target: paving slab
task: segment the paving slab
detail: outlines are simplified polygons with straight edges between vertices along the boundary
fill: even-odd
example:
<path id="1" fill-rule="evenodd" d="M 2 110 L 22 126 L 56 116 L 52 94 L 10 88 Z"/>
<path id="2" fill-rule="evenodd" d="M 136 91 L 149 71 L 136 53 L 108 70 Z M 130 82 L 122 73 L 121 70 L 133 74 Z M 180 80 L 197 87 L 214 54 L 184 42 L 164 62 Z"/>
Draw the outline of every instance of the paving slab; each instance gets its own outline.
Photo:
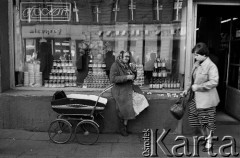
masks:
<path id="1" fill-rule="evenodd" d="M 33 132 L 21 130 L 4 130 L 0 129 L 0 133 L 3 135 L 0 138 L 0 158 L 61 158 L 96 157 L 143 157 L 142 152 L 143 152 L 144 142 L 142 138 L 143 134 L 142 133 L 136 134 L 131 134 L 127 137 L 124 137 L 119 134 L 108 133 L 106 134 L 100 134 L 99 139 L 97 143 L 93 145 L 82 145 L 77 143 L 76 139 L 72 138 L 68 143 L 64 144 L 56 144 L 50 141 L 47 132 Z M 236 132 L 230 132 L 234 130 L 238 130 L 239 126 L 234 126 L 232 127 L 223 127 L 225 128 L 219 127 L 215 134 L 219 136 L 222 136 L 226 134 L 234 135 L 236 138 L 237 145 L 236 149 L 240 153 L 239 136 Z M 179 144 L 183 141 L 175 141 L 176 134 L 169 133 L 164 140 L 164 142 L 170 151 L 174 145 Z M 220 157 L 218 149 L 224 143 L 220 141 L 214 142 L 214 152 L 218 153 L 219 158 Z M 189 141 L 189 151 L 193 152 L 193 139 L 191 135 L 186 136 Z M 161 150 L 159 146 L 157 146 L 158 157 L 166 157 Z M 199 152 L 201 157 L 212 157 L 207 153 L 201 152 L 202 148 L 201 146 Z M 179 150 L 180 152 L 184 149 L 180 148 Z M 158 133 L 158 137 L 161 135 Z"/>
<path id="2" fill-rule="evenodd" d="M 23 130 L 11 129 L 7 130 L 9 129 L 0 129 L 0 138 L 11 139 L 20 139 L 24 140 L 28 139 L 34 135 L 34 132 L 27 131 Z"/>
<path id="3" fill-rule="evenodd" d="M 142 144 L 130 143 L 114 143 L 111 150 L 111 157 L 117 157 L 115 156 L 122 157 L 143 157 L 142 154 L 142 150 L 143 146 Z"/>
<path id="4" fill-rule="evenodd" d="M 115 134 L 110 133 L 108 134 L 100 134 L 99 136 L 98 143 L 117 143 L 119 140 L 119 136 Z"/>
<path id="5" fill-rule="evenodd" d="M 50 139 L 47 132 L 34 132 L 34 134 L 28 139 L 35 140 L 45 140 L 46 141 Z"/>

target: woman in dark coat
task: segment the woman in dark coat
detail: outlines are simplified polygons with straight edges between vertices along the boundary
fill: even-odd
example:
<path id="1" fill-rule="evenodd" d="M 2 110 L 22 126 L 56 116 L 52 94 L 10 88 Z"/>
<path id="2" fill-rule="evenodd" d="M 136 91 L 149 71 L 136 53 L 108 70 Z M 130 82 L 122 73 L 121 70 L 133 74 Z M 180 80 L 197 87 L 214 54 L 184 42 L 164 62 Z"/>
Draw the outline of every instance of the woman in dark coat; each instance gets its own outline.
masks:
<path id="1" fill-rule="evenodd" d="M 132 84 L 137 75 L 136 66 L 130 62 L 131 57 L 131 53 L 127 52 L 121 51 L 118 57 L 114 63 L 112 65 L 110 71 L 110 79 L 111 83 L 115 83 L 112 89 L 112 95 L 116 102 L 116 107 L 118 112 L 118 116 L 120 119 L 120 132 L 123 136 L 127 136 L 128 135 L 127 130 L 127 126 L 128 120 L 133 119 L 142 111 L 147 107 L 149 106 L 149 105 L 146 99 L 141 90 L 138 86 Z"/>

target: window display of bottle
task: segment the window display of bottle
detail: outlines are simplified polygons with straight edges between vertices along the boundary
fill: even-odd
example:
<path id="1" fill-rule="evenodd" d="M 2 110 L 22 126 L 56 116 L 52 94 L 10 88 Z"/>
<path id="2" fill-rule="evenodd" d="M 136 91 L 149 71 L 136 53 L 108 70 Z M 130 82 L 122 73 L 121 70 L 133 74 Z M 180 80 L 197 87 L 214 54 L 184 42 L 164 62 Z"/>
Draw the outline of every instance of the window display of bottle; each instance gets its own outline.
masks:
<path id="1" fill-rule="evenodd" d="M 158 65 L 157 58 L 154 62 L 154 69 L 157 69 L 158 67 Z"/>
<path id="2" fill-rule="evenodd" d="M 162 77 L 167 77 L 167 72 L 166 65 L 166 61 L 167 60 L 163 59 L 162 64 L 162 68 L 161 69 L 162 73 Z"/>
<path id="3" fill-rule="evenodd" d="M 160 68 L 161 68 L 161 61 L 159 57 L 155 60 L 157 60 L 157 67 Z"/>
<path id="4" fill-rule="evenodd" d="M 163 77 L 162 74 L 162 68 L 160 67 L 158 67 L 158 76 L 159 78 Z"/>
<path id="5" fill-rule="evenodd" d="M 149 88 L 152 89 L 153 89 L 153 79 L 151 77 L 149 84 Z"/>
<path id="6" fill-rule="evenodd" d="M 180 81 L 178 79 L 176 85 L 177 89 L 180 89 Z"/>
<path id="7" fill-rule="evenodd" d="M 153 74 L 152 72 L 152 77 L 157 77 L 158 75 L 157 70 L 158 69 L 154 67 Z"/>
<path id="8" fill-rule="evenodd" d="M 160 78 L 159 89 L 163 89 L 163 80 L 161 79 Z"/>

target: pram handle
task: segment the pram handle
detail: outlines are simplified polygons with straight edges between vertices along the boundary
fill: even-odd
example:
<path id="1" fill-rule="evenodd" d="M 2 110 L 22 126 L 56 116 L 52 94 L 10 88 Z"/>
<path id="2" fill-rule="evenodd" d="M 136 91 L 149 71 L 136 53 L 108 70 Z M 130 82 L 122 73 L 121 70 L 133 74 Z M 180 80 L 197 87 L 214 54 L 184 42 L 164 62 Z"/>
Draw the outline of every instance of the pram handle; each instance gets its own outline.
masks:
<path id="1" fill-rule="evenodd" d="M 91 112 L 91 116 L 93 116 L 93 114 L 96 108 L 98 102 L 102 94 L 111 89 L 114 85 L 115 84 L 111 84 L 105 88 L 98 96 L 97 100 L 92 111 Z"/>

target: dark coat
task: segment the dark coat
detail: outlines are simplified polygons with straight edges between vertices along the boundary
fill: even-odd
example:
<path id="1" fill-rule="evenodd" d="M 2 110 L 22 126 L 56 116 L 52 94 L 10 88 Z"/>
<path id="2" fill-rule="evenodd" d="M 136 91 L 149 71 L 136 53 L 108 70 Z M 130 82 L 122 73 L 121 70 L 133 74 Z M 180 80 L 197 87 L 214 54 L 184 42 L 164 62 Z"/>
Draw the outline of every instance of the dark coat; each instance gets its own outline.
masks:
<path id="1" fill-rule="evenodd" d="M 116 102 L 116 107 L 118 111 L 118 114 L 120 118 L 128 120 L 129 119 L 134 119 L 135 117 L 135 112 L 133 108 L 133 102 L 132 95 L 133 91 L 142 94 L 142 92 L 140 88 L 138 86 L 134 85 L 133 86 L 133 81 L 127 80 L 127 72 L 122 68 L 118 62 L 114 62 L 111 67 L 110 72 L 110 81 L 115 84 L 112 89 L 112 95 Z M 135 76 L 137 76 L 137 75 L 135 71 Z"/>

